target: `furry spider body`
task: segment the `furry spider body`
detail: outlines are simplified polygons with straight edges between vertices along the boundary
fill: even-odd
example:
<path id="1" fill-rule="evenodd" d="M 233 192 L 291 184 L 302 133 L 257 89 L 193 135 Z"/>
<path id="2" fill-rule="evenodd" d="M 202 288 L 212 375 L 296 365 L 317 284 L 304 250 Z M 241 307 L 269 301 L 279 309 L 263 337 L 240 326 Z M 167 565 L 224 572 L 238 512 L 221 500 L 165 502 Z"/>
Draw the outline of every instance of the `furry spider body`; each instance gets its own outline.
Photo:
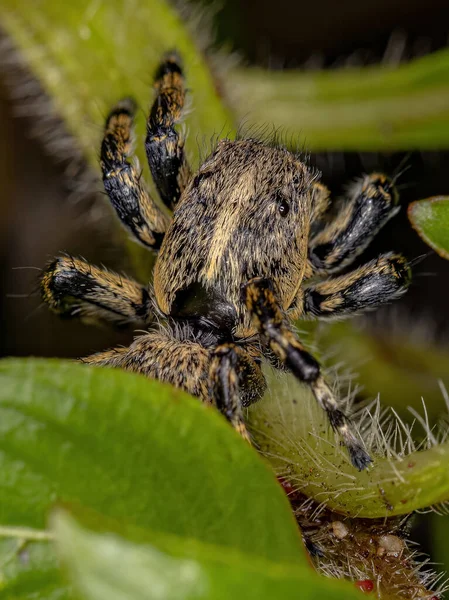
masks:
<path id="1" fill-rule="evenodd" d="M 58 257 L 47 268 L 40 281 L 43 298 L 56 313 L 90 322 L 131 323 L 150 329 L 127 348 L 115 348 L 83 359 L 85 363 L 120 367 L 169 382 L 210 403 L 214 403 L 243 436 L 247 437 L 241 409 L 260 398 L 266 386 L 260 365 L 264 358 L 277 367 L 290 369 L 303 382 L 308 384 L 348 449 L 353 465 L 362 470 L 371 460 L 354 433 L 321 374 L 318 362 L 305 350 L 292 329 L 292 319 L 340 317 L 390 301 L 405 292 L 410 278 L 408 263 L 401 256 L 388 253 L 344 275 L 334 276 L 366 248 L 371 238 L 397 210 L 398 197 L 392 182 L 380 173 L 364 177 L 353 187 L 350 195 L 333 218 L 329 218 L 329 192 L 303 162 L 287 150 L 254 140 L 221 141 L 193 176 L 185 157 L 183 141 L 174 126 L 180 118 L 185 96 L 183 76 L 177 55 L 167 55 L 156 75 L 156 97 L 147 124 L 146 150 L 151 171 L 163 202 L 173 213 L 172 218 L 150 197 L 135 167 L 127 159 L 131 151 L 131 131 L 134 106 L 131 100 L 122 100 L 108 116 L 101 151 L 101 164 L 105 189 L 123 225 L 144 245 L 157 252 L 153 286 L 146 287 L 72 257 Z"/>

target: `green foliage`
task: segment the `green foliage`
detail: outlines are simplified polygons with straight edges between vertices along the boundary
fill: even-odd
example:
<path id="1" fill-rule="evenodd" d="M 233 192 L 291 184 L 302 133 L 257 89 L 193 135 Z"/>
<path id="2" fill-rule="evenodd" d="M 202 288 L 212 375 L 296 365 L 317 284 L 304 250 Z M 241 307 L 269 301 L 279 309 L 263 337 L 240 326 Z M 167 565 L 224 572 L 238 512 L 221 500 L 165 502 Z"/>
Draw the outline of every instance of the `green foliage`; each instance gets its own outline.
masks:
<path id="1" fill-rule="evenodd" d="M 117 370 L 93 369 L 82 365 L 49 361 L 8 361 L 0 362 L 0 430 L 1 448 L 0 513 L 4 525 L 44 528 L 49 508 L 56 502 L 77 502 L 111 518 L 127 518 L 138 526 L 196 538 L 205 542 L 240 548 L 268 559 L 296 561 L 301 553 L 301 545 L 287 501 L 272 475 L 257 455 L 227 425 L 218 413 L 170 386 Z M 177 503 L 182 494 L 182 511 Z"/>
<path id="2" fill-rule="evenodd" d="M 303 73 L 296 70 L 269 72 L 260 69 L 242 70 L 234 73 L 232 81 L 238 93 L 237 112 L 257 123 L 272 123 L 277 127 L 285 128 L 288 137 L 293 133 L 301 134 L 309 150 L 362 150 L 375 151 L 382 150 L 447 148 L 449 140 L 449 50 L 444 50 L 399 66 L 377 66 Z"/>
<path id="3" fill-rule="evenodd" d="M 0 526 L 0 597 L 4 600 L 68 600 L 72 597 L 69 586 L 65 584 L 60 573 L 59 562 L 54 551 L 47 541 L 29 541 L 25 533 L 22 538 L 12 537 L 4 537 L 4 530 Z"/>
<path id="4" fill-rule="evenodd" d="M 415 202 L 410 205 L 408 211 L 409 218 L 413 226 L 422 239 L 442 257 L 449 260 L 449 197 L 437 196 L 428 199 Z"/>
<path id="5" fill-rule="evenodd" d="M 447 574 L 449 567 L 449 547 L 448 543 L 449 533 L 449 515 L 446 510 L 443 514 L 433 514 L 430 523 L 430 532 L 432 543 L 432 557 L 437 563 L 441 565 L 441 570 L 444 570 Z"/>
<path id="6" fill-rule="evenodd" d="M 299 589 L 304 600 L 317 600 L 325 596 L 337 600 L 355 600 L 361 596 L 347 583 L 331 581 L 319 576 L 306 566 L 296 566 L 268 561 L 235 550 L 208 546 L 202 543 L 194 545 L 184 539 L 151 534 L 146 544 L 132 542 L 116 535 L 100 535 L 82 529 L 65 515 L 56 515 L 55 524 L 58 545 L 74 584 L 87 600 L 117 600 L 124 598 L 131 600 L 182 600 L 198 599 L 223 600 L 231 598 L 259 599 L 284 598 L 297 598 Z"/>
<path id="7" fill-rule="evenodd" d="M 1 521 L 0 534 L 9 541 L 2 549 L 0 565 L 6 563 L 3 574 L 4 590 L 13 597 L 16 589 L 31 593 L 26 581 L 49 589 L 56 584 L 54 566 L 36 535 L 22 528 L 44 529 L 50 508 L 57 503 L 81 505 L 111 520 L 123 520 L 129 528 L 136 527 L 222 548 L 223 555 L 230 549 L 263 559 L 286 564 L 303 564 L 306 559 L 288 501 L 273 476 L 255 452 L 231 429 L 217 412 L 172 387 L 117 370 L 97 369 L 59 361 L 9 360 L 0 363 L 0 506 Z M 21 567 L 19 549 L 14 560 L 6 560 L 22 540 L 35 540 L 26 567 Z"/>
<path id="8" fill-rule="evenodd" d="M 392 442 L 384 444 L 378 418 L 366 418 L 362 437 L 374 453 L 374 466 L 367 470 L 356 472 L 328 426 L 323 412 L 309 392 L 305 392 L 291 375 L 281 378 L 272 372 L 268 372 L 269 391 L 261 401 L 249 409 L 249 419 L 252 433 L 260 450 L 266 455 L 276 473 L 290 481 L 307 496 L 337 512 L 349 515 L 372 518 L 407 514 L 415 510 L 449 500 L 449 482 L 447 476 L 447 463 L 449 459 L 449 443 L 440 444 L 423 451 L 408 451 L 408 435 L 403 432 L 403 448 L 397 455 L 394 451 Z"/>
<path id="9" fill-rule="evenodd" d="M 56 0 L 42 0 L 37 4 L 24 0 L 4 0 L 0 6 L 0 19 L 32 71 L 52 98 L 68 129 L 91 162 L 96 165 L 100 125 L 112 102 L 126 95 L 133 95 L 144 109 L 148 104 L 152 73 L 162 53 L 175 47 L 180 51 L 186 63 L 188 83 L 194 108 L 186 119 L 191 133 L 188 147 L 192 155 L 197 156 L 198 142 L 220 132 L 225 135 L 232 132 L 237 117 L 251 124 L 272 124 L 304 139 L 309 149 L 380 150 L 447 147 L 449 140 L 449 51 L 445 50 L 400 66 L 383 66 L 308 73 L 297 71 L 271 72 L 259 69 L 231 69 L 223 80 L 212 80 L 206 60 L 199 49 L 198 40 L 208 35 L 203 22 L 192 35 L 169 3 L 163 0 L 103 0 L 96 2 L 80 0 L 75 3 L 61 3 Z M 234 114 L 227 109 L 219 95 L 224 90 L 233 98 Z M 143 132 L 144 116 L 140 114 L 137 123 L 138 134 Z"/>
<path id="10" fill-rule="evenodd" d="M 338 598 L 349 589 L 322 580 L 310 570 L 286 497 L 262 461 L 214 410 L 172 387 L 128 373 L 56 361 L 10 360 L 0 362 L 0 515 L 0 581 L 6 598 L 30 598 L 38 589 L 42 598 L 68 598 L 70 594 L 57 569 L 50 543 L 43 532 L 50 509 L 57 504 L 67 505 L 93 531 L 112 532 L 124 538 L 83 537 L 82 532 L 73 532 L 73 542 L 61 545 L 75 582 L 86 598 L 108 597 L 107 585 L 125 589 L 136 578 L 108 576 L 119 571 L 112 557 L 130 551 L 129 559 L 148 572 L 142 582 L 156 574 L 171 590 L 177 572 L 193 561 L 200 582 L 208 581 L 208 598 L 220 598 L 219 589 L 253 598 L 245 582 L 262 597 L 276 586 L 290 595 L 298 584 L 313 598 L 329 589 L 329 598 Z M 371 472 L 356 474 L 341 449 L 334 445 L 322 412 L 294 380 L 270 378 L 271 394 L 250 411 L 254 434 L 275 468 L 299 483 L 302 492 L 338 511 L 366 516 L 396 515 L 449 498 L 446 471 L 448 449 L 443 445 L 396 462 L 378 458 Z M 110 545 L 111 564 L 101 557 Z M 92 591 L 86 581 L 98 582 Z"/>
<path id="11" fill-rule="evenodd" d="M 196 157 L 198 152 L 197 131 L 207 140 L 223 128 L 232 131 L 234 125 L 231 113 L 227 110 L 219 96 L 206 61 L 182 20 L 169 3 L 163 0 L 112 0 L 104 1 L 78 0 L 72 3 L 62 3 L 57 0 L 43 0 L 31 3 L 26 0 L 3 0 L 0 6 L 0 20 L 22 54 L 26 62 L 54 103 L 56 111 L 63 119 L 69 131 L 94 167 L 98 169 L 98 150 L 104 118 L 114 103 L 119 99 L 130 96 L 134 97 L 142 109 L 136 116 L 136 134 L 143 135 L 145 128 L 145 111 L 151 100 L 153 74 L 163 54 L 175 48 L 179 51 L 184 61 L 189 88 L 196 91 L 192 97 L 194 110 L 187 116 L 186 123 L 194 134 L 188 141 L 188 149 Z M 135 147 L 141 163 L 145 164 L 143 148 L 141 144 Z"/>
<path id="12" fill-rule="evenodd" d="M 11 361 L 0 365 L 0 592 L 6 600 L 28 598 L 65 599 L 73 596 L 62 578 L 44 526 L 54 504 L 65 504 L 83 523 L 85 530 L 64 516 L 55 519 L 59 546 L 73 584 L 86 598 L 143 597 L 194 597 L 297 597 L 299 588 L 303 598 L 351 598 L 355 592 L 339 583 L 320 579 L 309 568 L 288 503 L 265 464 L 235 435 L 215 411 L 169 387 L 128 374 L 55 362 Z M 215 134 L 229 135 L 241 117 L 251 124 L 271 124 L 305 140 L 309 149 L 370 150 L 447 147 L 449 140 L 449 52 L 445 50 L 398 67 L 373 67 L 323 73 L 268 72 L 257 69 L 232 69 L 222 81 L 212 76 L 198 41 L 200 30 L 193 34 L 165 0 L 80 0 L 76 2 L 5 0 L 0 5 L 0 21 L 29 68 L 52 100 L 54 113 L 62 119 L 76 146 L 95 170 L 103 120 L 112 103 L 131 94 L 143 110 L 137 116 L 136 133 L 142 139 L 153 71 L 163 53 L 176 47 L 184 58 L 193 110 L 187 115 L 188 151 L 194 165 L 200 149 Z M 269 376 L 270 393 L 248 413 L 255 439 L 277 473 L 291 480 L 311 499 L 344 514 L 371 517 L 399 515 L 449 499 L 447 475 L 448 443 L 398 455 L 375 437 L 375 429 L 366 429 L 363 436 L 376 451 L 374 468 L 356 474 L 343 450 L 337 445 L 320 408 L 294 379 Z M 338 323 L 326 341 L 347 340 L 340 357 L 353 365 L 364 349 L 376 360 L 361 369 L 367 395 L 375 396 L 380 384 L 392 394 L 384 399 L 400 408 L 423 382 L 423 374 L 415 369 L 408 378 L 404 370 L 417 363 L 424 370 L 429 389 L 419 388 L 426 398 L 438 395 L 431 383 L 447 371 L 446 353 L 405 346 L 401 339 L 392 341 L 384 356 L 375 339 Z M 447 198 L 434 198 L 412 205 L 409 216 L 420 235 L 445 258 L 449 250 Z M 139 274 L 147 279 L 148 265 L 135 244 L 129 247 Z M 232 112 L 220 96 L 223 90 L 234 100 Z M 139 142 L 136 152 L 144 165 L 143 145 Z M 391 355 L 402 357 L 403 365 L 389 359 Z"/>

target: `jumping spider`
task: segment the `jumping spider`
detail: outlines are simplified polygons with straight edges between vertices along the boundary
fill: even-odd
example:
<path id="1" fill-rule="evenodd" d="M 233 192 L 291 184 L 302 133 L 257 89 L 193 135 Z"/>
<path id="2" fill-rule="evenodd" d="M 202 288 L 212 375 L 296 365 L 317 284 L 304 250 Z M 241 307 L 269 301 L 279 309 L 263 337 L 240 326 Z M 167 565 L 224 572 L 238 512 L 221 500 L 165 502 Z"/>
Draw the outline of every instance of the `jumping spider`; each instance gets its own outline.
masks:
<path id="1" fill-rule="evenodd" d="M 372 308 L 402 295 L 410 282 L 410 270 L 403 256 L 387 253 L 346 274 L 335 276 L 361 253 L 384 224 L 397 212 L 398 196 L 393 182 L 380 173 L 362 177 L 352 188 L 349 196 L 333 218 L 329 216 L 329 191 L 299 157 L 284 148 L 253 139 L 222 140 L 193 175 L 184 155 L 184 141 L 174 126 L 180 120 L 185 98 L 184 77 L 178 56 L 166 55 L 155 76 L 156 97 L 148 119 L 145 146 L 151 173 L 163 202 L 173 213 L 171 217 L 150 196 L 135 166 L 126 160 L 130 154 L 134 104 L 128 99 L 121 101 L 108 116 L 101 148 L 101 166 L 105 189 L 122 224 L 146 247 L 157 252 L 153 286 L 144 286 L 76 258 L 61 256 L 50 262 L 41 279 L 42 296 L 52 310 L 65 317 L 77 317 L 86 322 L 132 323 L 149 329 L 127 348 L 119 347 L 84 358 L 87 364 L 116 366 L 171 383 L 216 406 L 243 436 L 247 437 L 241 409 L 261 398 L 266 386 L 260 365 L 264 358 L 279 368 L 289 368 L 300 381 L 307 384 L 346 446 L 354 466 L 361 470 L 371 461 L 322 376 L 318 362 L 305 350 L 292 329 L 292 321 L 299 318 L 333 318 Z"/>

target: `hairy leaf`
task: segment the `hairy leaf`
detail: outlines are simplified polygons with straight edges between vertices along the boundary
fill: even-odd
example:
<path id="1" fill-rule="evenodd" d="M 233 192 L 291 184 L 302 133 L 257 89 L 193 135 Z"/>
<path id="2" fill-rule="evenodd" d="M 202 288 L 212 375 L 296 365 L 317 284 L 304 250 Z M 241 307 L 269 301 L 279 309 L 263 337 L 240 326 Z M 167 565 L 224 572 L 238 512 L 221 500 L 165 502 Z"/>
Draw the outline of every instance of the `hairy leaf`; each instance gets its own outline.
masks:
<path id="1" fill-rule="evenodd" d="M 217 131 L 233 129 L 233 118 L 222 102 L 206 61 L 199 50 L 198 43 L 201 31 L 194 36 L 186 27 L 185 22 L 166 0 L 97 0 L 78 0 L 72 3 L 62 3 L 55 0 L 43 0 L 31 3 L 26 0 L 4 0 L 0 7 L 0 17 L 3 26 L 21 52 L 29 67 L 53 101 L 57 112 L 63 119 L 69 131 L 93 165 L 97 168 L 101 129 L 106 114 L 117 100 L 130 96 L 135 98 L 142 110 L 137 116 L 136 131 L 139 136 L 144 133 L 145 113 L 152 98 L 152 77 L 164 52 L 177 49 L 183 58 L 192 102 L 192 109 L 185 121 L 193 133 L 188 140 L 189 151 L 196 157 L 202 135 L 207 142 Z M 136 147 L 139 157 L 144 160 L 143 143 Z M 34 107 L 29 107 L 31 115 Z"/>
<path id="2" fill-rule="evenodd" d="M 249 411 L 251 430 L 257 445 L 272 465 L 276 473 L 288 481 L 298 490 L 334 511 L 353 516 L 374 518 L 404 514 L 449 500 L 449 442 L 434 445 L 429 439 L 430 448 L 409 453 L 408 437 L 404 430 L 396 435 L 403 435 L 403 452 L 395 452 L 383 436 L 378 415 L 364 416 L 362 427 L 362 436 L 374 458 L 374 465 L 363 472 L 357 472 L 350 463 L 346 453 L 330 430 L 324 413 L 309 392 L 290 375 L 280 376 L 272 372 L 267 372 L 270 392 L 257 404 L 251 407 Z"/>

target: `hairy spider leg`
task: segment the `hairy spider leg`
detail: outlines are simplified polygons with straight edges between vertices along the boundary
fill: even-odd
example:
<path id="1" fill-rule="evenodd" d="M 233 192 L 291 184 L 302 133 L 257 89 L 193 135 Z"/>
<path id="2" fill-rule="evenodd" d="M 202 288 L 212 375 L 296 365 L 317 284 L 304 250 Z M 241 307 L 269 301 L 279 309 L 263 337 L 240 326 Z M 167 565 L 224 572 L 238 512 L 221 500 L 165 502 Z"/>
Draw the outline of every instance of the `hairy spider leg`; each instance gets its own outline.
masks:
<path id="1" fill-rule="evenodd" d="M 206 401 L 211 402 L 209 390 L 210 386 L 208 376 L 211 357 L 210 351 L 194 341 L 178 341 L 169 330 L 152 331 L 136 338 L 128 348 L 115 348 L 83 358 L 83 363 L 117 367 L 133 372 L 140 373 L 148 377 L 169 383 L 190 393 Z"/>
<path id="2" fill-rule="evenodd" d="M 41 291 L 43 299 L 49 306 L 52 311 L 66 318 L 78 318 L 83 322 L 90 324 L 106 323 L 118 326 L 123 326 L 129 324 L 140 326 L 149 324 L 152 320 L 151 303 L 148 290 L 136 282 L 130 279 L 107 270 L 96 267 L 81 259 L 68 256 L 59 256 L 48 264 L 40 280 Z"/>
<path id="3" fill-rule="evenodd" d="M 214 401 L 217 407 L 244 439 L 251 441 L 244 422 L 242 411 L 242 406 L 248 406 L 262 397 L 266 387 L 265 379 L 260 368 L 249 354 L 243 349 L 233 344 L 229 343 L 217 347 L 214 351 L 209 373 L 212 386 Z"/>
<path id="4" fill-rule="evenodd" d="M 290 317 L 295 318 L 307 317 L 326 318 L 334 318 L 343 317 L 362 311 L 371 309 L 391 301 L 401 296 L 406 292 L 411 280 L 411 270 L 409 264 L 401 254 L 386 253 L 356 269 L 338 277 L 331 277 L 325 281 L 303 288 L 298 296 L 297 306 L 293 307 Z"/>
<path id="5" fill-rule="evenodd" d="M 126 160 L 132 152 L 132 139 L 131 132 L 135 107 L 133 101 L 128 98 L 118 103 L 108 116 L 106 122 L 104 136 L 101 147 L 100 163 L 103 175 L 103 181 L 106 192 L 120 220 L 126 229 L 130 231 L 140 243 L 149 248 L 155 250 L 159 249 L 166 231 L 170 223 L 170 219 L 153 200 L 147 190 L 141 178 L 141 174 L 135 166 Z"/>
<path id="6" fill-rule="evenodd" d="M 323 274 L 337 272 L 349 264 L 366 249 L 372 239 L 388 221 L 392 217 L 399 211 L 398 201 L 399 197 L 392 181 L 382 174 L 376 173 L 364 176 L 352 186 L 348 200 L 342 202 L 337 213 L 330 222 L 313 235 L 309 242 L 309 266 L 307 270 L 307 277 L 314 273 Z M 322 206 L 325 202 L 323 187 L 320 183 L 320 188 L 316 194 L 318 198 L 317 204 Z M 319 210 L 320 217 L 323 212 Z"/>
<path id="7" fill-rule="evenodd" d="M 321 220 L 329 208 L 331 202 L 329 189 L 325 185 L 320 182 L 314 182 L 312 185 L 311 219 L 311 225 L 312 227 L 316 224 L 318 227 Z"/>
<path id="8" fill-rule="evenodd" d="M 232 344 L 225 344 L 214 349 L 209 349 L 193 341 L 176 339 L 170 329 L 161 329 L 138 337 L 128 348 L 114 348 L 82 359 L 84 363 L 96 365 L 118 367 L 169 383 L 197 397 L 205 403 L 214 404 L 244 439 L 249 439 L 242 415 L 242 406 L 247 406 L 261 397 L 266 387 L 265 380 L 259 366 L 245 350 Z"/>
<path id="9" fill-rule="evenodd" d="M 332 427 L 339 434 L 347 449 L 352 463 L 358 470 L 364 469 L 371 463 L 371 459 L 366 451 L 351 429 L 349 421 L 341 410 L 331 390 L 321 374 L 319 364 L 313 356 L 305 350 L 285 320 L 276 298 L 271 281 L 263 278 L 254 278 L 242 287 L 243 300 L 252 317 L 253 323 L 270 350 L 289 368 L 298 379 L 309 386 L 316 399 L 326 412 Z"/>
<path id="10" fill-rule="evenodd" d="M 175 130 L 175 124 L 179 122 L 182 116 L 185 100 L 184 78 L 180 59 L 174 52 L 165 56 L 156 73 L 154 86 L 157 94 L 149 115 L 147 123 L 147 134 L 145 144 L 148 161 L 154 181 L 161 197 L 166 206 L 173 209 L 176 205 L 191 176 L 191 171 L 184 152 L 184 138 Z"/>

